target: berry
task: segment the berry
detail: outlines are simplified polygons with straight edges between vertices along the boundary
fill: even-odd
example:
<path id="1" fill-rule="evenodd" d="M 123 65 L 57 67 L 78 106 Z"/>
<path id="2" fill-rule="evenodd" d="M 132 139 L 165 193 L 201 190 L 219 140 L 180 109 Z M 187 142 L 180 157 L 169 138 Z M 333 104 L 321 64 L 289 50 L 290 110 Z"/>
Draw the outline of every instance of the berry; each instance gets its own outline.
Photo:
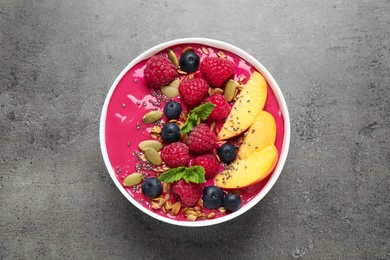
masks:
<path id="1" fill-rule="evenodd" d="M 202 185 L 197 183 L 189 182 L 188 183 L 184 180 L 180 180 L 174 184 L 172 188 L 172 191 L 174 196 L 176 200 L 181 202 L 184 206 L 190 207 L 196 204 L 201 196 L 202 189 Z"/>
<path id="2" fill-rule="evenodd" d="M 180 137 L 180 129 L 177 124 L 172 123 L 168 123 L 164 125 L 161 131 L 161 138 L 165 141 L 169 143 L 175 142 L 179 141 Z"/>
<path id="3" fill-rule="evenodd" d="M 202 198 L 204 207 L 210 209 L 214 209 L 218 208 L 222 205 L 223 201 L 223 193 L 221 189 L 219 187 L 215 186 L 207 186 L 203 191 L 203 196 Z"/>
<path id="4" fill-rule="evenodd" d="M 203 167 L 205 171 L 205 178 L 208 179 L 212 179 L 218 172 L 219 166 L 219 162 L 216 156 L 212 153 L 206 153 L 208 154 L 203 154 L 197 157 L 193 160 L 193 165 L 195 165 Z"/>
<path id="5" fill-rule="evenodd" d="M 182 107 L 181 107 L 180 103 L 172 100 L 165 104 L 163 111 L 165 115 L 168 119 L 169 120 L 174 119 L 178 119 L 182 111 Z"/>
<path id="6" fill-rule="evenodd" d="M 214 148 L 216 141 L 216 135 L 210 130 L 209 126 L 203 123 L 202 123 L 193 128 L 188 137 L 187 144 L 188 147 L 190 151 L 199 154 L 212 150 Z"/>
<path id="7" fill-rule="evenodd" d="M 186 166 L 190 160 L 189 151 L 188 147 L 183 143 L 179 142 L 175 142 L 168 145 L 164 146 L 161 152 L 161 157 L 167 166 L 171 168 L 175 168 L 181 166 Z"/>
<path id="8" fill-rule="evenodd" d="M 195 72 L 198 68 L 200 60 L 199 56 L 193 51 L 185 51 L 181 56 L 179 60 L 179 63 L 180 69 L 188 73 L 190 73 Z"/>
<path id="9" fill-rule="evenodd" d="M 147 62 L 144 71 L 144 79 L 147 85 L 153 88 L 157 89 L 163 86 L 168 84 L 174 80 L 177 75 L 176 68 L 169 59 L 160 55 L 156 55 L 151 57 Z"/>
<path id="10" fill-rule="evenodd" d="M 202 74 L 205 79 L 209 84 L 211 87 L 218 88 L 222 87 L 223 83 L 230 78 L 234 73 L 235 72 L 233 63 L 228 60 L 215 57 L 205 57 L 202 62 L 200 69 Z"/>
<path id="11" fill-rule="evenodd" d="M 230 211 L 236 211 L 241 208 L 242 204 L 242 202 L 240 196 L 237 194 L 229 194 L 225 196 L 223 202 L 224 207 Z"/>
<path id="12" fill-rule="evenodd" d="M 208 97 L 203 101 L 205 102 L 209 102 L 215 105 L 215 106 L 208 118 L 208 120 L 215 121 L 221 121 L 225 119 L 226 119 L 230 112 L 231 108 L 227 101 L 226 100 L 223 95 L 219 94 L 215 94 L 213 95 Z"/>
<path id="13" fill-rule="evenodd" d="M 162 191 L 162 184 L 160 180 L 154 177 L 150 177 L 152 178 L 148 178 L 143 182 L 141 187 L 142 189 L 143 194 L 147 197 L 151 198 L 155 198 L 161 195 Z"/>
<path id="14" fill-rule="evenodd" d="M 235 161 L 234 160 L 236 156 L 236 151 L 233 145 L 229 143 L 224 143 L 218 150 L 218 155 L 222 162 L 229 163 L 233 161 Z"/>
<path id="15" fill-rule="evenodd" d="M 181 82 L 179 86 L 179 91 L 181 94 L 184 101 L 187 105 L 195 105 L 201 102 L 208 93 L 208 89 L 209 87 L 207 83 L 204 79 L 200 78 L 195 78 L 191 79 L 188 79 Z"/>

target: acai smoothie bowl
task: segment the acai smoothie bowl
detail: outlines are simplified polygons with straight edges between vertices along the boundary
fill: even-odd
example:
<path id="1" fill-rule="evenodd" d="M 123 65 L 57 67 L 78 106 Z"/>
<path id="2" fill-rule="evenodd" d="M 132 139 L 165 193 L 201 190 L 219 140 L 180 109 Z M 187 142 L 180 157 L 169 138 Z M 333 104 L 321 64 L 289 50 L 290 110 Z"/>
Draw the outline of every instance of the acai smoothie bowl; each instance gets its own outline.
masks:
<path id="1" fill-rule="evenodd" d="M 288 154 L 290 139 L 290 124 L 287 106 L 281 90 L 272 76 L 262 64 L 246 52 L 228 43 L 204 38 L 184 38 L 163 43 L 145 51 L 128 64 L 115 80 L 108 93 L 102 111 L 100 125 L 100 141 L 104 161 L 111 178 L 120 191 L 134 206 L 148 215 L 161 221 L 179 226 L 198 227 L 222 223 L 237 217 L 255 206 L 271 189 L 280 175 Z"/>

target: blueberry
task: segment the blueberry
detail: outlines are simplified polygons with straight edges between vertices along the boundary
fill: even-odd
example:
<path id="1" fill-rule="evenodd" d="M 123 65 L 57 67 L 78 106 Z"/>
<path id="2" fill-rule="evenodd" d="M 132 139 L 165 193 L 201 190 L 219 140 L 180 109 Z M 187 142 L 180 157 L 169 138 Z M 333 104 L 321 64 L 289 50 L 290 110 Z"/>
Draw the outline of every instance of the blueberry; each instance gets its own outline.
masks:
<path id="1" fill-rule="evenodd" d="M 242 204 L 242 202 L 240 196 L 237 194 L 227 194 L 223 200 L 223 203 L 224 207 L 230 211 L 236 211 L 241 208 Z"/>
<path id="2" fill-rule="evenodd" d="M 203 198 L 203 204 L 205 208 L 214 209 L 218 208 L 222 205 L 223 201 L 223 193 L 221 189 L 219 187 L 215 186 L 208 186 L 205 189 L 204 188 L 202 200 Z"/>
<path id="3" fill-rule="evenodd" d="M 154 177 L 153 177 L 146 179 L 142 184 L 142 191 L 145 196 L 151 198 L 155 198 L 161 195 L 162 191 L 162 184 L 160 180 Z"/>
<path id="4" fill-rule="evenodd" d="M 180 69 L 188 73 L 190 73 L 195 72 L 198 68 L 200 60 L 199 56 L 193 51 L 185 51 L 181 56 L 179 60 Z"/>
<path id="5" fill-rule="evenodd" d="M 163 110 L 165 115 L 169 120 L 174 119 L 178 119 L 182 111 L 182 109 L 181 105 L 177 102 L 172 100 L 173 101 L 170 101 L 165 105 Z"/>
<path id="6" fill-rule="evenodd" d="M 169 143 L 179 141 L 180 137 L 180 129 L 176 124 L 172 123 L 168 123 L 164 125 L 161 132 L 161 138 L 165 141 Z"/>
<path id="7" fill-rule="evenodd" d="M 236 153 L 236 151 L 233 145 L 229 143 L 226 143 L 219 147 L 218 151 L 218 155 L 221 160 L 222 161 L 226 163 L 230 163 L 231 162 L 235 159 Z"/>

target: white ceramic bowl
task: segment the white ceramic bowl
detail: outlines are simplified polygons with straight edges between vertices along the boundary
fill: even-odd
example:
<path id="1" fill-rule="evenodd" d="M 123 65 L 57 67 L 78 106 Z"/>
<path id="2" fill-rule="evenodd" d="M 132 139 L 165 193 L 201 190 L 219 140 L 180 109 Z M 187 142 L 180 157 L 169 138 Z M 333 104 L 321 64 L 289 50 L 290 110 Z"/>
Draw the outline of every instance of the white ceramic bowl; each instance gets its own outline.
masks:
<path id="1" fill-rule="evenodd" d="M 290 140 L 290 122 L 289 115 L 286 103 L 282 93 L 278 85 L 272 76 L 263 65 L 248 53 L 230 44 L 216 40 L 204 38 L 184 38 L 170 41 L 160 44 L 144 52 L 137 57 L 126 66 L 116 79 L 111 87 L 105 100 L 101 115 L 100 128 L 100 139 L 103 158 L 108 171 L 114 183 L 126 198 L 136 207 L 148 215 L 154 218 L 164 222 L 180 226 L 195 227 L 207 226 L 222 223 L 235 218 L 247 211 L 257 204 L 271 189 L 277 180 L 281 173 L 287 157 Z M 184 44 L 190 46 L 193 44 L 205 45 L 215 49 L 224 50 L 232 53 L 246 61 L 254 67 L 259 72 L 263 75 L 273 92 L 280 108 L 280 112 L 284 120 L 284 130 L 283 141 L 280 149 L 278 162 L 273 172 L 267 180 L 265 184 L 257 194 L 237 211 L 228 214 L 222 217 L 197 221 L 184 221 L 160 215 L 148 209 L 135 200 L 124 187 L 117 176 L 118 172 L 115 165 L 113 165 L 107 149 L 107 142 L 109 142 L 106 130 L 107 118 L 107 111 L 113 95 L 119 83 L 130 69 L 140 62 L 152 56 L 173 46 Z"/>

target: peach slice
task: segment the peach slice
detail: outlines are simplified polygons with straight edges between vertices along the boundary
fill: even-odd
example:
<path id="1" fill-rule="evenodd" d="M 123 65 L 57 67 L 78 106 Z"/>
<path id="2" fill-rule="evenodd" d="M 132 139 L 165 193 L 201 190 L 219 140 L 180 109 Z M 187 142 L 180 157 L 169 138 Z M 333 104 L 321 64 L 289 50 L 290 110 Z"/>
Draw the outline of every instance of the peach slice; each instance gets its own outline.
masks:
<path id="1" fill-rule="evenodd" d="M 278 157 L 278 153 L 276 147 L 272 144 L 261 150 L 253 153 L 248 157 L 244 159 L 239 159 L 235 161 L 225 170 L 219 174 L 214 177 L 215 185 L 221 188 L 230 189 L 237 189 L 246 187 L 254 184 L 259 182 L 267 177 L 273 170 L 276 165 Z"/>
<path id="2" fill-rule="evenodd" d="M 276 135 L 276 124 L 273 115 L 268 112 L 261 110 L 257 115 L 253 123 L 250 127 L 244 139 L 242 144 L 239 149 L 238 154 L 238 158 L 243 159 L 249 157 L 250 154 L 256 151 L 259 151 L 270 145 L 275 143 Z"/>
<path id="3" fill-rule="evenodd" d="M 259 72 L 254 72 L 249 79 L 245 86 L 238 95 L 230 113 L 227 118 L 223 126 L 218 134 L 218 139 L 223 140 L 231 138 L 240 134 L 247 130 L 254 121 L 255 118 L 259 111 L 263 109 L 267 98 L 267 84 L 263 76 Z"/>

